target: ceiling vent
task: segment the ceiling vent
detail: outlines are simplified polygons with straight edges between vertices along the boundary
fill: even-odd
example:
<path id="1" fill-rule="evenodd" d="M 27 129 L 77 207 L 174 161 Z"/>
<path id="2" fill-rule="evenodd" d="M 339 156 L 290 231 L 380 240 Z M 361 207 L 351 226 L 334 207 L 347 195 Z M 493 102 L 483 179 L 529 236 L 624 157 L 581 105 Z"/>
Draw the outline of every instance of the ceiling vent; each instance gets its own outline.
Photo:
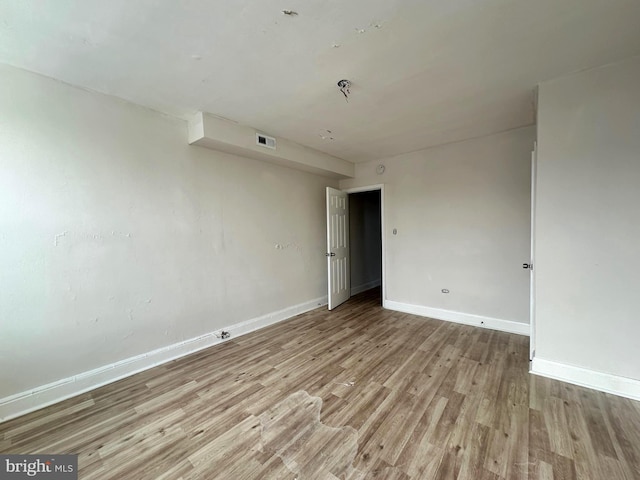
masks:
<path id="1" fill-rule="evenodd" d="M 256 133 L 256 143 L 257 145 L 276 150 L 276 139 L 259 133 Z"/>

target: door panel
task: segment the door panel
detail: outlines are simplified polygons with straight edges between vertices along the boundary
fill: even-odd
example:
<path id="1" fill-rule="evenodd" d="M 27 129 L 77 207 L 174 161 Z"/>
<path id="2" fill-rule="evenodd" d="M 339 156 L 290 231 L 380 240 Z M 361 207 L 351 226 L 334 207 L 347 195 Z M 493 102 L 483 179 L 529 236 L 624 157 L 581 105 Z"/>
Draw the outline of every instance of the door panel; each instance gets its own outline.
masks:
<path id="1" fill-rule="evenodd" d="M 348 195 L 342 191 L 327 187 L 326 199 L 327 203 L 327 258 L 328 280 L 328 305 L 331 310 L 347 300 L 350 295 L 349 236 Z"/>

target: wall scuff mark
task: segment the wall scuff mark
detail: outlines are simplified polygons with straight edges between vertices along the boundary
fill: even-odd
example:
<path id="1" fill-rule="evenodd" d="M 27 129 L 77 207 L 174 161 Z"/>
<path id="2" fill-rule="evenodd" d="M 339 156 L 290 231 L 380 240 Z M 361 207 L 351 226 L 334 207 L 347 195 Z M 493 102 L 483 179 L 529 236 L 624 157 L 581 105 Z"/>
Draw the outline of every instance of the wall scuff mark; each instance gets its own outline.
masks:
<path id="1" fill-rule="evenodd" d="M 301 250 L 300 246 L 296 243 L 288 243 L 284 244 L 277 244 L 275 245 L 275 249 L 282 250 L 290 248 L 294 248 L 295 250 L 300 251 Z"/>
<path id="2" fill-rule="evenodd" d="M 65 231 L 64 231 L 58 234 L 55 234 L 54 239 L 54 246 L 58 246 L 59 237 L 60 238 L 65 236 L 69 232 Z"/>

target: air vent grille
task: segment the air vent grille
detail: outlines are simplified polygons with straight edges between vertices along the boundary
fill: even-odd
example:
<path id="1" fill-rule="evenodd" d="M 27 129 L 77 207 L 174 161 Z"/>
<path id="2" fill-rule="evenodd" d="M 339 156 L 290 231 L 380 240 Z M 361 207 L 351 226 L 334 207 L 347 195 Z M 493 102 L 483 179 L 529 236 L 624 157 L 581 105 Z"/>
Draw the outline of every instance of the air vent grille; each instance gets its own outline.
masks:
<path id="1" fill-rule="evenodd" d="M 259 133 L 256 133 L 256 141 L 257 145 L 272 149 L 276 149 L 276 139 Z"/>

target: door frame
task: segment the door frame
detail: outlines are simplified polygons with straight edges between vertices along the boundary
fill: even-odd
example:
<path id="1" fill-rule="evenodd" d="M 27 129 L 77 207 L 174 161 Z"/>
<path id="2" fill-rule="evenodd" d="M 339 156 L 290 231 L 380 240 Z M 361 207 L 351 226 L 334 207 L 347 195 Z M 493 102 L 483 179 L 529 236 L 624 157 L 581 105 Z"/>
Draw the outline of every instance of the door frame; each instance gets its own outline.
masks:
<path id="1" fill-rule="evenodd" d="M 536 327 L 535 323 L 536 315 L 536 275 L 535 248 L 536 210 L 537 170 L 537 164 L 538 148 L 537 141 L 535 141 L 531 155 L 531 203 L 530 210 L 531 214 L 530 223 L 531 227 L 530 248 L 530 265 L 532 266 L 530 270 L 530 293 L 529 298 L 530 302 L 529 307 L 530 313 L 529 317 L 530 329 L 529 343 L 530 341 L 529 352 L 530 362 L 533 362 L 535 356 L 536 342 Z"/>
<path id="2" fill-rule="evenodd" d="M 381 257 L 382 266 L 381 277 L 381 288 L 382 304 L 383 308 L 386 308 L 387 297 L 386 290 L 386 239 L 385 216 L 385 203 L 384 184 L 376 184 L 371 185 L 342 189 L 341 190 L 348 194 L 375 191 L 380 191 L 380 209 L 381 231 Z"/>

